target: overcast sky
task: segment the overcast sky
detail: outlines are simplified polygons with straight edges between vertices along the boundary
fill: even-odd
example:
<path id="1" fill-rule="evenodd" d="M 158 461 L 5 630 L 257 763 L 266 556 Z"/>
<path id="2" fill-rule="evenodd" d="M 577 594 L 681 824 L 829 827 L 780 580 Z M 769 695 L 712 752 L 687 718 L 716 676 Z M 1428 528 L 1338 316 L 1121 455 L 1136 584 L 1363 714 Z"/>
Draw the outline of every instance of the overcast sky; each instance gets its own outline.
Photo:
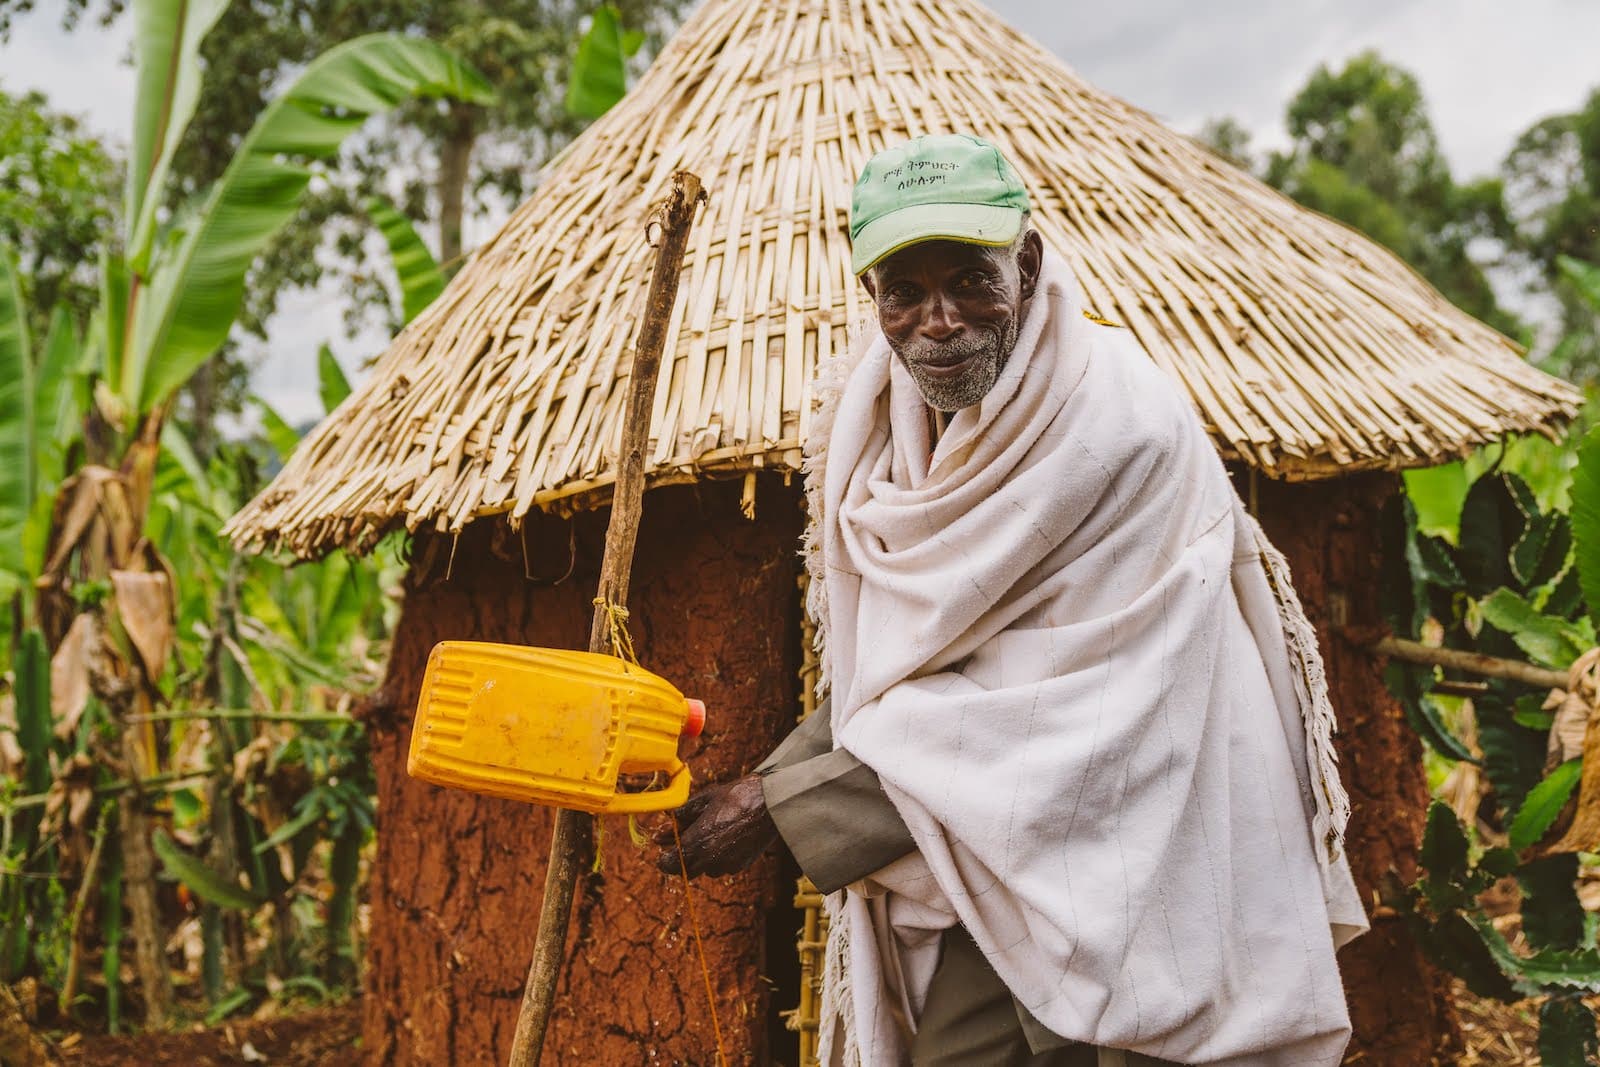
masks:
<path id="1" fill-rule="evenodd" d="M 1137 4 L 1072 0 L 992 0 L 991 7 L 1099 86 L 1159 115 L 1181 131 L 1195 132 L 1207 118 L 1231 114 L 1255 134 L 1259 146 L 1282 144 L 1282 107 L 1317 64 L 1335 64 L 1372 47 L 1419 76 L 1447 155 L 1461 179 L 1493 170 L 1518 132 L 1544 115 L 1573 109 L 1600 81 L 1600 0 L 1143 0 Z M 131 118 L 132 70 L 124 64 L 131 30 L 126 16 L 108 30 L 86 25 L 70 35 L 60 29 L 56 0 L 39 0 L 33 13 L 18 20 L 8 44 L 0 45 L 0 88 L 43 90 L 57 109 L 83 114 L 92 129 L 124 143 Z M 383 345 L 382 336 L 343 341 L 338 293 L 310 292 L 285 298 L 257 375 L 257 388 L 292 421 L 319 414 L 313 371 L 316 344 L 329 338 L 349 366 Z"/>

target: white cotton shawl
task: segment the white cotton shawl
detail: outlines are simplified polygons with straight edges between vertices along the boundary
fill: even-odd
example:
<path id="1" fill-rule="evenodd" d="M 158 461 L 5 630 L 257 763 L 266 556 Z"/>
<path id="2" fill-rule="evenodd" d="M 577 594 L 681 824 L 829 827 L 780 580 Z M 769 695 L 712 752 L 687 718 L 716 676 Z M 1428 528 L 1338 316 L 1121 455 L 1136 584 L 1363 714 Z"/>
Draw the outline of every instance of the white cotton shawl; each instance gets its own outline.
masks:
<path id="1" fill-rule="evenodd" d="M 1313 637 L 1278 558 L 1244 510 L 1196 414 L 1126 331 L 1087 320 L 1069 267 L 1049 253 L 1013 353 L 988 397 L 953 417 L 931 454 L 925 404 L 877 330 L 841 385 L 823 380 L 810 460 L 812 608 L 821 632 L 836 742 L 874 770 L 918 845 L 914 854 L 833 898 L 823 1014 L 824 1064 L 872 1067 L 906 1062 L 905 1019 L 913 1025 L 938 956 L 938 930 L 961 922 L 1014 996 L 1050 1031 L 1076 1041 L 1179 1061 L 1262 1067 L 1338 1064 L 1350 1030 L 1334 949 L 1367 925 L 1339 845 L 1348 807 L 1332 758 L 1332 720 Z"/>

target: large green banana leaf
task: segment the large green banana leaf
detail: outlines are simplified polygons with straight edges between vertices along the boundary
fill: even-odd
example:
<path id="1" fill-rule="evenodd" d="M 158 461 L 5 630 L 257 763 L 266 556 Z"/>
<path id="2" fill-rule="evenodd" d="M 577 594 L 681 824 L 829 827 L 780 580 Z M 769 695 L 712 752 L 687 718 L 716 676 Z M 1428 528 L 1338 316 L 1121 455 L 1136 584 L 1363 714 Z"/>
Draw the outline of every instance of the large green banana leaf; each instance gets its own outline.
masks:
<path id="1" fill-rule="evenodd" d="M 406 216 L 383 198 L 373 197 L 366 202 L 367 213 L 380 230 L 388 247 L 401 286 L 403 319 L 408 324 L 444 290 L 445 278 L 436 261 Z"/>
<path id="2" fill-rule="evenodd" d="M 43 492 L 64 478 L 66 454 L 73 440 L 81 434 L 85 400 L 81 342 L 67 308 L 58 305 L 53 312 L 44 344 L 37 356 L 35 371 L 35 399 L 32 430 L 35 443 L 35 456 Z"/>
<path id="3" fill-rule="evenodd" d="M 335 408 L 347 398 L 352 391 L 348 379 L 328 344 L 319 346 L 318 359 L 319 391 L 325 413 L 331 414 Z"/>
<path id="4" fill-rule="evenodd" d="M 33 441 L 34 372 L 25 313 L 19 281 L 10 248 L 0 244 L 0 571 L 18 575 L 26 574 L 23 546 L 23 537 L 35 495 L 36 468 Z"/>
<path id="5" fill-rule="evenodd" d="M 269 444 L 277 454 L 280 462 L 286 463 L 297 446 L 301 435 L 267 402 L 258 396 L 252 396 L 251 400 L 257 407 L 262 421 L 263 433 Z"/>
<path id="6" fill-rule="evenodd" d="M 319 56 L 262 114 L 201 206 L 169 231 L 132 315 L 125 355 L 116 363 L 113 389 L 131 413 L 154 410 L 224 343 L 239 308 L 247 271 L 261 248 L 294 213 L 300 196 L 312 177 L 311 163 L 333 159 L 345 139 L 369 117 L 415 96 L 445 96 L 486 104 L 493 96 L 486 81 L 445 50 L 425 40 L 378 33 L 349 41 Z"/>
<path id="7" fill-rule="evenodd" d="M 596 119 L 622 99 L 626 92 L 626 60 L 638 50 L 643 41 L 643 34 L 635 31 L 625 33 L 621 27 L 619 11 L 613 4 L 603 4 L 593 14 L 590 27 L 579 43 L 565 97 L 565 109 L 574 117 L 590 120 Z"/>
<path id="8" fill-rule="evenodd" d="M 135 0 L 134 9 L 137 85 L 133 135 L 127 167 L 125 218 L 129 236 L 125 256 L 136 274 L 145 274 L 157 227 L 157 212 L 163 200 L 164 185 L 176 149 L 197 107 L 202 79 L 199 52 L 201 43 L 228 5 L 229 0 Z"/>

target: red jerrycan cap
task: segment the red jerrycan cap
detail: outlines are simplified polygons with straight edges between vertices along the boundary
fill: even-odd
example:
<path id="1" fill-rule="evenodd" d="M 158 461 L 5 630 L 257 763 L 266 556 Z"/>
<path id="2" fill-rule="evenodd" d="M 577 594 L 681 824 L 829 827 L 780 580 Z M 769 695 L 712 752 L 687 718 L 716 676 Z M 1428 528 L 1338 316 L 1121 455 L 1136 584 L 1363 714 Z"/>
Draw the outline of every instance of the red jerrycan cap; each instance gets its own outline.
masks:
<path id="1" fill-rule="evenodd" d="M 703 701 L 692 698 L 686 698 L 687 712 L 681 732 L 681 736 L 693 738 L 701 735 L 705 725 L 707 713 L 706 706 Z"/>

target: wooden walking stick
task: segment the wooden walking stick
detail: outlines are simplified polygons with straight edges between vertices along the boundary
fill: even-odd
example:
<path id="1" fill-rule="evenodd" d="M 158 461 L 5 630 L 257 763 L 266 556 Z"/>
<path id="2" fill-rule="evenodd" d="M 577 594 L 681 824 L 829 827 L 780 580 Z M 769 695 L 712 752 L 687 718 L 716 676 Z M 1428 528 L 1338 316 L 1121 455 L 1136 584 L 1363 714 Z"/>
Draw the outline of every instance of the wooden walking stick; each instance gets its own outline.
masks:
<path id="1" fill-rule="evenodd" d="M 700 180 L 690 172 L 675 173 L 670 194 L 652 224 L 660 224 L 661 231 L 644 316 L 639 330 L 627 389 L 622 437 L 588 651 L 599 653 L 610 652 L 612 609 L 624 606 L 642 509 L 645 455 L 655 390 L 667 326 L 676 298 L 681 265 L 698 201 L 705 199 Z M 511 1067 L 534 1067 L 539 1062 L 562 962 L 577 876 L 592 852 L 593 816 L 561 808 L 557 813 L 536 943 L 516 1026 L 510 1061 Z"/>

